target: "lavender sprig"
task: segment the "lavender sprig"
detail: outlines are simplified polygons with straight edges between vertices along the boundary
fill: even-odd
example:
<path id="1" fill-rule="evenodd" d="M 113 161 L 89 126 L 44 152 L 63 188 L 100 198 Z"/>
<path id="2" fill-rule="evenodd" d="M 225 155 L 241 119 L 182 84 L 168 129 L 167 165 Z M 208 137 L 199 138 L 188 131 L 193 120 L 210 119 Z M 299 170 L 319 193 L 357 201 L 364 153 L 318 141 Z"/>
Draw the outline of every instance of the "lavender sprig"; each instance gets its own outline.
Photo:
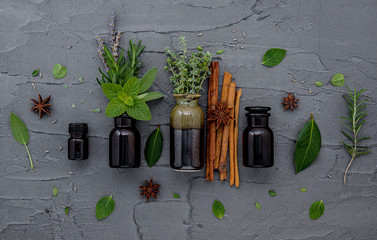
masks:
<path id="1" fill-rule="evenodd" d="M 121 36 L 121 31 L 118 30 L 114 44 L 112 50 L 113 52 L 112 53 L 115 60 L 116 61 L 117 61 L 118 55 L 118 48 Z"/>
<path id="2" fill-rule="evenodd" d="M 100 38 L 98 34 L 97 33 L 96 37 L 98 45 L 98 49 L 97 52 L 98 52 L 101 59 L 104 65 L 107 72 L 109 71 L 109 67 L 103 55 L 104 44 L 102 39 Z"/>
<path id="3" fill-rule="evenodd" d="M 109 44 L 110 42 L 110 46 L 113 47 L 115 42 L 116 36 L 115 27 L 115 23 L 116 13 L 117 12 L 113 11 L 111 16 L 110 19 L 109 27 L 110 31 L 111 38 Z"/>

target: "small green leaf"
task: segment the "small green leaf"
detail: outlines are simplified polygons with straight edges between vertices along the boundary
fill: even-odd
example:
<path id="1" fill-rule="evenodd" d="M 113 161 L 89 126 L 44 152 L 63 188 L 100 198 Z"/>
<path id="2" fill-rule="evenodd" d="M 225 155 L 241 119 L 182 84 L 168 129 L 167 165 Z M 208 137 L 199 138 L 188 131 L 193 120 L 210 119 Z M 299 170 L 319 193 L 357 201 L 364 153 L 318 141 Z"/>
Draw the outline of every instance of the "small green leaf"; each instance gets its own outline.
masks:
<path id="1" fill-rule="evenodd" d="M 71 207 L 67 206 L 65 208 L 65 214 L 68 215 L 70 208 Z"/>
<path id="2" fill-rule="evenodd" d="M 78 80 L 79 78 L 79 82 L 83 82 L 83 77 L 79 77 Z"/>
<path id="3" fill-rule="evenodd" d="M 271 67 L 278 65 L 284 58 L 286 54 L 286 50 L 278 48 L 272 48 L 268 50 L 267 50 L 265 54 L 264 55 L 262 64 Z"/>
<path id="4" fill-rule="evenodd" d="M 255 202 L 255 205 L 258 210 L 262 209 L 261 208 L 261 206 L 259 202 Z"/>
<path id="5" fill-rule="evenodd" d="M 82 105 L 83 104 L 86 102 L 83 100 L 80 101 Z"/>
<path id="6" fill-rule="evenodd" d="M 180 195 L 175 193 L 173 193 L 173 197 L 176 199 L 179 199 L 180 197 Z"/>
<path id="7" fill-rule="evenodd" d="M 216 54 L 218 55 L 222 54 L 225 50 L 220 50 L 216 51 Z"/>
<path id="8" fill-rule="evenodd" d="M 141 98 L 138 97 L 142 95 L 140 95 L 135 98 L 137 98 L 141 99 L 146 102 L 149 101 L 161 98 L 165 97 L 164 96 L 162 93 L 158 92 L 149 92 L 147 93 L 141 94 L 144 95 L 144 94 L 146 95 Z"/>
<path id="9" fill-rule="evenodd" d="M 53 190 L 53 195 L 56 197 L 58 194 L 58 188 L 55 187 Z"/>
<path id="10" fill-rule="evenodd" d="M 107 106 L 105 111 L 105 115 L 109 117 L 117 117 L 121 115 L 126 111 L 127 107 L 127 105 L 122 101 L 118 98 L 114 98 L 114 99 L 110 101 L 110 102 Z"/>
<path id="11" fill-rule="evenodd" d="M 120 85 L 113 83 L 104 83 L 103 82 L 102 87 L 103 92 L 105 95 L 110 101 L 118 97 L 118 92 L 122 91 L 122 87 Z"/>
<path id="12" fill-rule="evenodd" d="M 213 202 L 212 211 L 215 217 L 219 218 L 217 219 L 222 219 L 225 213 L 225 209 L 223 204 L 220 201 L 216 200 Z"/>
<path id="13" fill-rule="evenodd" d="M 135 77 L 133 77 L 129 79 L 123 87 L 122 91 L 128 95 L 126 96 L 135 97 L 136 97 L 139 92 L 140 86 L 139 80 Z"/>
<path id="14" fill-rule="evenodd" d="M 65 77 L 67 73 L 67 68 L 62 66 L 61 64 L 56 64 L 53 68 L 53 75 L 55 79 L 60 79 Z"/>
<path id="15" fill-rule="evenodd" d="M 198 45 L 196 48 L 198 51 L 203 51 L 203 48 L 202 47 Z"/>
<path id="16" fill-rule="evenodd" d="M 301 188 L 300 191 L 303 192 L 307 192 L 307 189 L 305 188 Z"/>
<path id="17" fill-rule="evenodd" d="M 273 190 L 269 190 L 269 194 L 272 198 L 273 197 L 277 196 L 276 192 Z"/>
<path id="18" fill-rule="evenodd" d="M 68 89 L 68 85 L 64 85 L 64 89 Z"/>
<path id="19" fill-rule="evenodd" d="M 76 106 L 73 102 L 72 104 L 72 108 L 76 108 Z"/>
<path id="20" fill-rule="evenodd" d="M 322 200 L 320 201 L 314 202 L 311 206 L 309 212 L 310 218 L 313 220 L 315 220 L 319 218 L 323 215 L 325 208 L 325 207 Z"/>
<path id="21" fill-rule="evenodd" d="M 91 90 L 89 90 L 89 93 L 92 94 L 94 92 Z"/>
<path id="22" fill-rule="evenodd" d="M 126 111 L 128 115 L 137 120 L 146 121 L 152 120 L 151 119 L 151 114 L 148 105 L 142 100 L 135 98 L 134 101 L 134 105 L 132 106 L 127 106 L 127 105 L 123 103 L 126 107 Z"/>
<path id="23" fill-rule="evenodd" d="M 138 94 L 146 92 L 151 86 L 155 80 L 157 75 L 158 70 L 156 66 L 155 68 L 153 68 L 143 75 L 143 76 L 140 80 L 140 86 Z"/>
<path id="24" fill-rule="evenodd" d="M 94 112 L 98 113 L 102 111 L 101 110 L 100 108 L 96 108 L 90 111 Z"/>
<path id="25" fill-rule="evenodd" d="M 316 81 L 314 84 L 318 87 L 324 86 L 322 85 L 324 84 L 320 81 Z"/>
<path id="26" fill-rule="evenodd" d="M 111 194 L 109 197 L 104 197 L 100 199 L 97 203 L 96 208 L 96 218 L 99 220 L 101 220 L 109 216 L 113 211 L 115 207 L 115 203 L 113 199 Z"/>
<path id="27" fill-rule="evenodd" d="M 117 94 L 118 98 L 122 101 L 125 101 L 126 100 L 128 96 L 125 92 L 121 91 L 120 90 Z"/>
<path id="28" fill-rule="evenodd" d="M 134 104 L 133 98 L 131 97 L 127 97 L 124 101 L 125 104 L 129 106 L 133 106 Z"/>
<path id="29" fill-rule="evenodd" d="M 147 141 L 146 144 L 144 154 L 145 152 L 145 158 L 147 163 L 149 167 L 151 167 L 155 165 L 159 159 L 161 155 L 163 146 L 163 137 L 160 130 L 159 126 L 157 129 L 153 131 L 151 135 L 149 136 Z"/>
<path id="30" fill-rule="evenodd" d="M 344 75 L 340 73 L 338 73 L 334 75 L 331 80 L 332 85 L 340 87 L 344 85 L 345 83 Z"/>
<path id="31" fill-rule="evenodd" d="M 32 75 L 33 77 L 38 76 L 39 72 L 39 68 L 35 70 L 32 72 Z"/>
<path id="32" fill-rule="evenodd" d="M 29 132 L 26 126 L 22 120 L 14 113 L 12 112 L 10 115 L 10 125 L 13 136 L 14 137 L 16 141 L 25 146 L 25 148 L 27 152 L 31 168 L 31 169 L 35 169 L 34 168 L 30 153 L 28 148 L 27 145 L 29 141 Z"/>

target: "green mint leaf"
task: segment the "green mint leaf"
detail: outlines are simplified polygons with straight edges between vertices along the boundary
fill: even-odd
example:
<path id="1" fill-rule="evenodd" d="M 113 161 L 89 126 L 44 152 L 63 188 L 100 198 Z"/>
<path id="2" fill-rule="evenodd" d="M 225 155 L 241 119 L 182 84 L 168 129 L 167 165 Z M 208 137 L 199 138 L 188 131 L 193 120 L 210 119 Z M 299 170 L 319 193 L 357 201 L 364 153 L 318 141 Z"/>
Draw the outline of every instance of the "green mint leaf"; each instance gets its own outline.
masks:
<path id="1" fill-rule="evenodd" d="M 128 95 L 126 96 L 135 97 L 136 97 L 139 92 L 140 86 L 139 80 L 135 77 L 133 77 L 129 79 L 123 87 L 122 91 Z"/>
<path id="2" fill-rule="evenodd" d="M 72 104 L 72 108 L 76 108 L 76 106 L 73 102 Z"/>
<path id="3" fill-rule="evenodd" d="M 56 64 L 53 68 L 53 75 L 55 79 L 60 79 L 65 77 L 67 73 L 67 68 L 62 66 L 61 64 Z"/>
<path id="4" fill-rule="evenodd" d="M 56 197 L 58 194 L 58 188 L 55 187 L 53 190 L 53 195 Z"/>
<path id="5" fill-rule="evenodd" d="M 319 218 L 323 215 L 325 208 L 325 207 L 322 200 L 320 201 L 314 202 L 311 206 L 309 212 L 310 218 L 313 220 L 315 220 Z"/>
<path id="6" fill-rule="evenodd" d="M 278 65 L 284 58 L 286 54 L 286 50 L 278 48 L 272 48 L 268 50 L 267 50 L 265 54 L 264 55 L 262 64 L 271 67 Z"/>
<path id="7" fill-rule="evenodd" d="M 105 115 L 109 117 L 117 117 L 121 115 L 126 111 L 127 107 L 127 105 L 122 101 L 118 98 L 114 98 L 114 99 L 110 101 L 110 102 L 107 106 L 105 111 Z"/>
<path id="8" fill-rule="evenodd" d="M 137 98 L 141 99 L 146 102 L 149 101 L 161 98 L 165 97 L 164 96 L 162 93 L 158 92 L 150 92 L 142 94 L 136 97 Z M 141 95 L 145 95 L 141 98 L 138 97 L 141 96 Z"/>
<path id="9" fill-rule="evenodd" d="M 296 174 L 308 167 L 315 161 L 321 148 L 321 134 L 319 129 L 316 123 L 313 118 L 313 115 L 311 115 L 311 119 L 304 125 L 299 134 L 296 144 L 294 156 Z"/>
<path id="10" fill-rule="evenodd" d="M 262 209 L 261 208 L 261 206 L 259 202 L 255 202 L 255 205 L 258 210 Z"/>
<path id="11" fill-rule="evenodd" d="M 151 167 L 155 165 L 159 159 L 161 155 L 163 146 L 163 137 L 160 130 L 159 126 L 157 129 L 153 131 L 151 135 L 148 138 L 148 139 L 146 143 L 145 150 L 144 152 L 146 161 L 149 167 Z"/>
<path id="12" fill-rule="evenodd" d="M 225 50 L 220 50 L 216 51 L 216 54 L 218 55 L 222 54 Z"/>
<path id="13" fill-rule="evenodd" d="M 34 168 L 30 153 L 28 148 L 27 145 L 29 141 L 29 132 L 26 126 L 22 120 L 14 113 L 12 112 L 10 115 L 10 125 L 13 136 L 17 142 L 25 146 L 29 159 L 31 169 L 35 169 Z"/>
<path id="14" fill-rule="evenodd" d="M 81 104 L 84 104 L 86 102 L 84 100 L 80 100 Z"/>
<path id="15" fill-rule="evenodd" d="M 153 68 L 143 75 L 143 76 L 140 80 L 140 86 L 139 93 L 143 93 L 147 91 L 151 86 L 155 80 L 157 75 L 158 70 L 156 66 L 155 68 Z"/>
<path id="16" fill-rule="evenodd" d="M 305 188 L 301 188 L 300 191 L 303 192 L 307 192 L 307 189 Z"/>
<path id="17" fill-rule="evenodd" d="M 323 86 L 323 83 L 320 81 L 318 81 L 314 83 L 317 87 L 319 87 Z"/>
<path id="18" fill-rule="evenodd" d="M 180 195 L 175 193 L 173 193 L 173 197 L 176 199 L 180 199 Z"/>
<path id="19" fill-rule="evenodd" d="M 124 101 L 125 104 L 129 106 L 133 106 L 134 105 L 134 101 L 132 97 L 127 97 Z"/>
<path id="20" fill-rule="evenodd" d="M 83 77 L 80 77 L 78 78 L 79 82 L 83 82 Z"/>
<path id="21" fill-rule="evenodd" d="M 340 87 L 344 85 L 345 83 L 344 75 L 340 73 L 338 73 L 334 75 L 331 80 L 332 85 Z"/>
<path id="22" fill-rule="evenodd" d="M 134 105 L 132 106 L 128 106 L 124 104 L 126 107 L 127 114 L 136 120 L 147 121 L 151 120 L 151 114 L 148 105 L 142 100 L 135 98 L 134 101 Z"/>
<path id="23" fill-rule="evenodd" d="M 103 83 L 102 86 L 102 90 L 105 95 L 110 101 L 118 97 L 118 95 L 117 93 L 122 91 L 122 87 L 120 85 L 113 83 Z"/>
<path id="24" fill-rule="evenodd" d="M 94 112 L 98 113 L 102 111 L 101 110 L 100 108 L 96 108 L 90 111 Z"/>
<path id="25" fill-rule="evenodd" d="M 100 199 L 97 203 L 96 208 L 96 218 L 99 220 L 101 220 L 109 216 L 113 211 L 115 207 L 115 203 L 113 199 L 111 194 L 109 197 L 104 197 Z"/>
<path id="26" fill-rule="evenodd" d="M 221 219 L 222 219 L 225 213 L 225 209 L 223 204 L 220 201 L 216 200 L 213 202 L 212 211 L 213 213 L 216 218 Z"/>
<path id="27" fill-rule="evenodd" d="M 121 91 L 117 93 L 118 98 L 122 101 L 125 101 L 126 100 L 128 96 L 125 92 Z"/>
<path id="28" fill-rule="evenodd" d="M 203 51 L 203 48 L 202 47 L 198 45 L 196 48 L 198 51 Z"/>
<path id="29" fill-rule="evenodd" d="M 65 208 L 65 214 L 68 215 L 70 208 L 71 207 L 67 206 Z"/>
<path id="30" fill-rule="evenodd" d="M 269 190 L 269 194 L 272 198 L 273 197 L 277 196 L 276 192 L 273 190 Z"/>
<path id="31" fill-rule="evenodd" d="M 38 76 L 39 72 L 39 68 L 35 70 L 32 72 L 32 75 L 33 77 Z"/>

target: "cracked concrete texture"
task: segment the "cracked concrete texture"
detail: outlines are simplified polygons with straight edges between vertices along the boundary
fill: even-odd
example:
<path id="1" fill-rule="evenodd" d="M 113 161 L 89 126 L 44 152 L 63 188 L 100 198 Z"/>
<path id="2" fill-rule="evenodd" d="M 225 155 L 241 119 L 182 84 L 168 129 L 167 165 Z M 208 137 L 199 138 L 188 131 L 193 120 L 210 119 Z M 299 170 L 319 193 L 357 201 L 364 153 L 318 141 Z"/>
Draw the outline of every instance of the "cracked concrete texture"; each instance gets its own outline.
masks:
<path id="1" fill-rule="evenodd" d="M 369 115 L 362 134 L 374 137 L 367 143 L 373 151 L 377 151 L 377 124 L 376 97 L 377 65 L 375 23 L 377 4 L 375 0 L 354 1 L 344 0 L 255 0 L 251 1 L 213 0 L 196 1 L 156 0 L 127 1 L 113 0 L 64 1 L 50 0 L 3 0 L 0 7 L 0 77 L 2 85 L 0 111 L 0 239 L 279 239 L 377 239 L 377 166 L 374 153 L 356 159 L 349 173 L 347 186 L 342 186 L 342 179 L 349 157 L 339 141 L 343 139 L 339 117 L 347 114 L 341 95 L 346 89 L 330 85 L 330 78 L 337 72 L 344 73 L 348 86 L 368 89 L 365 96 L 371 101 L 367 108 Z M 169 113 L 174 105 L 169 75 L 162 70 L 165 63 L 164 46 L 176 47 L 180 35 L 185 35 L 192 50 L 198 45 L 209 51 L 226 50 L 222 55 L 216 57 L 220 62 L 220 80 L 224 71 L 232 72 L 238 87 L 242 87 L 240 131 L 246 127 L 244 106 L 265 105 L 272 107 L 270 125 L 275 134 L 275 166 L 268 169 L 248 169 L 240 166 L 241 184 L 239 189 L 229 187 L 227 182 L 208 183 L 204 179 L 204 171 L 192 174 L 173 172 L 169 166 Z M 112 10 L 117 10 L 117 28 L 124 32 L 120 45 L 126 48 L 128 39 L 141 40 L 147 46 L 142 56 L 144 71 L 156 65 L 160 70 L 152 90 L 165 92 L 166 98 L 150 103 L 153 119 L 147 123 L 138 121 L 137 126 L 141 133 L 143 150 L 147 136 L 160 124 L 164 138 L 164 147 L 161 159 L 154 168 L 148 168 L 144 160 L 140 169 L 117 170 L 108 168 L 108 135 L 114 123 L 102 113 L 94 113 L 89 110 L 99 107 L 104 111 L 107 102 L 95 80 L 100 62 L 96 54 L 95 33 L 108 37 L 108 20 Z M 301 127 L 308 119 L 312 112 L 322 134 L 322 148 L 317 161 L 299 175 L 294 174 L 293 154 L 296 137 Z M 68 125 L 71 121 L 89 123 L 90 159 L 86 161 L 68 161 L 67 154 Z M 9 126 L 9 114 L 13 111 L 22 118 L 30 130 L 29 148 L 35 164 L 35 170 L 30 170 L 24 147 L 14 141 Z M 30 111 L 30 98 L 35 98 L 39 92 L 44 97 L 52 95 L 52 115 L 40 119 Z M 100 222 L 95 219 L 95 204 L 101 197 L 111 194 L 115 197 L 116 209 L 110 217 Z M 273 68 L 266 68 L 260 64 L 264 52 L 271 47 L 287 48 L 287 56 L 281 64 Z M 146 204 L 139 194 L 138 185 L 151 178 L 162 185 L 158 200 Z M 282 96 L 293 91 L 300 100 L 300 108 L 294 112 L 283 112 L 280 104 Z M 309 219 L 308 212 L 311 202 L 323 200 L 326 208 L 323 216 L 315 222 Z M 212 215 L 211 206 L 215 199 L 222 201 L 227 212 L 222 221 L 218 220 Z M 57 62 L 69 68 L 67 76 L 59 81 L 52 78 L 52 68 Z M 39 67 L 44 77 L 31 77 L 31 72 Z M 59 196 L 52 197 L 53 187 L 59 187 Z M 273 188 L 279 196 L 272 198 L 267 194 Z M 319 89 L 312 84 L 321 80 L 325 85 Z M 70 213 L 65 215 L 63 206 L 70 206 Z M 255 202 L 261 203 L 261 211 L 255 208 Z M 174 199 L 172 193 L 178 193 L 182 198 Z M 206 92 L 200 102 L 205 106 Z M 303 186 L 309 190 L 304 193 L 299 191 Z M 241 161 L 241 140 L 238 153 Z M 77 80 L 83 76 L 83 84 Z"/>

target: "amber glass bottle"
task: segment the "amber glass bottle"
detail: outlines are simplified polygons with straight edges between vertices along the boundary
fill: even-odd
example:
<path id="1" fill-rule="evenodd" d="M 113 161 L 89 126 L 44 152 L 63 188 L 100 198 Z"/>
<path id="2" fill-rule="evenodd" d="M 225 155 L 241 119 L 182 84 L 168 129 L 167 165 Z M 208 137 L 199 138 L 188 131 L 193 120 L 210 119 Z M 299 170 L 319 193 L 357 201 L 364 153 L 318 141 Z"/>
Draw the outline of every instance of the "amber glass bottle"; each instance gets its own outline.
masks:
<path id="1" fill-rule="evenodd" d="M 71 138 L 69 138 L 68 143 L 68 158 L 71 160 L 84 160 L 88 158 L 88 151 L 89 141 L 86 135 L 88 131 L 88 127 L 86 123 L 70 123 L 69 126 L 69 133 L 71 134 Z"/>
<path id="2" fill-rule="evenodd" d="M 135 125 L 135 120 L 130 117 L 126 114 L 121 115 L 121 116 L 114 118 L 115 128 L 111 131 L 109 139 L 110 144 L 109 153 L 109 166 L 113 168 L 136 168 L 140 167 L 140 134 Z"/>
<path id="3" fill-rule="evenodd" d="M 248 125 L 243 133 L 243 166 L 248 167 L 257 168 L 272 167 L 274 163 L 274 148 L 273 133 L 267 124 L 271 113 L 267 113 L 272 109 L 269 107 L 246 107 Z"/>

